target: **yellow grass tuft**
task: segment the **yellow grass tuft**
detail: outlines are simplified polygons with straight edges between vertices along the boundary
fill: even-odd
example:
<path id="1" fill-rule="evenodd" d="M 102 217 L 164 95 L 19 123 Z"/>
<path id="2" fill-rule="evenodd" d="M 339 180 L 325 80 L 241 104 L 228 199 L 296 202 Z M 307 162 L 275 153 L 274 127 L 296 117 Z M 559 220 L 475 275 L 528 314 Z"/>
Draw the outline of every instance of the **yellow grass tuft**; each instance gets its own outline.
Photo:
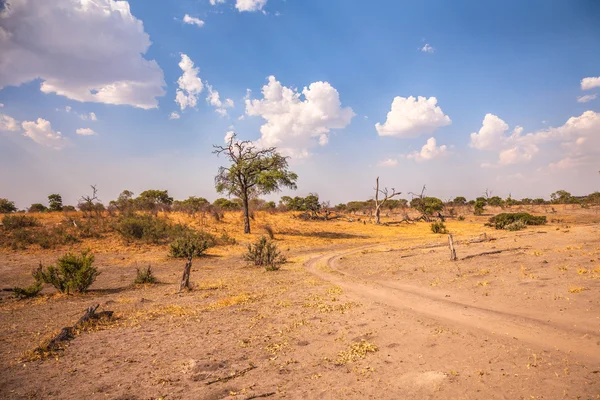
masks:
<path id="1" fill-rule="evenodd" d="M 364 339 L 359 342 L 352 344 L 348 350 L 339 352 L 335 361 L 335 365 L 343 365 L 354 362 L 361 359 L 364 359 L 368 353 L 373 353 L 378 351 L 378 347 L 375 345 L 366 341 Z"/>

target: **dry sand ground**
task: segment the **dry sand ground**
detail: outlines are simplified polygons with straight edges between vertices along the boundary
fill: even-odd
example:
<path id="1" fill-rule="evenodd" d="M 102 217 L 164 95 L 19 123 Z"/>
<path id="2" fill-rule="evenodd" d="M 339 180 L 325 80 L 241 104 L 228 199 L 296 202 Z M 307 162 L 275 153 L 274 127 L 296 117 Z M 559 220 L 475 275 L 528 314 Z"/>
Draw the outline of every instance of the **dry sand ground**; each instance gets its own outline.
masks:
<path id="1" fill-rule="evenodd" d="M 458 262 L 448 261 L 447 236 L 431 234 L 428 224 L 381 226 L 346 221 L 302 222 L 285 215 L 259 214 L 251 239 L 239 236 L 239 215 L 228 215 L 225 221 L 204 227 L 215 232 L 228 231 L 239 239 L 240 245 L 211 249 L 209 256 L 196 260 L 192 274 L 196 290 L 179 294 L 176 287 L 184 263 L 167 258 L 165 247 L 125 246 L 115 237 L 78 244 L 77 248 L 93 247 L 101 274 L 88 295 L 58 296 L 49 287 L 40 298 L 16 302 L 5 291 L 0 298 L 0 398 L 101 399 L 248 399 L 263 395 L 271 398 L 484 399 L 599 399 L 600 393 L 600 215 L 597 211 L 562 208 L 547 218 L 561 221 L 517 232 L 497 231 L 483 227 L 484 217 L 446 223 L 457 242 Z M 60 355 L 44 360 L 27 360 L 26 353 L 64 326 L 72 325 L 88 306 L 95 303 L 115 312 L 116 319 L 109 324 L 77 335 Z M 244 244 L 258 237 L 265 222 L 275 229 L 277 242 L 291 260 L 278 273 L 246 266 L 241 260 Z M 0 252 L 0 288 L 31 283 L 30 271 L 38 262 L 51 263 L 67 249 L 52 251 Z M 161 284 L 153 286 L 131 287 L 136 267 L 151 263 Z M 496 240 L 469 244 L 469 240 L 483 232 Z M 229 380 L 209 383 L 247 369 L 246 373 Z M 503 252 L 463 259 L 468 256 L 499 250 Z"/>

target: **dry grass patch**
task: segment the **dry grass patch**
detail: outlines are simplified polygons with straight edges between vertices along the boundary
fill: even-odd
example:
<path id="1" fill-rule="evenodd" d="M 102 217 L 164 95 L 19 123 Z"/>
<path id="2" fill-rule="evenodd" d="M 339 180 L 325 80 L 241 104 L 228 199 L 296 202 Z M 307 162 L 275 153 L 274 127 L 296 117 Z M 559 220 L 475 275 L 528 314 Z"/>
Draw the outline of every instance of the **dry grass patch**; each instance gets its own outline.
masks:
<path id="1" fill-rule="evenodd" d="M 368 353 L 373 353 L 379 350 L 377 346 L 363 339 L 360 342 L 352 344 L 348 350 L 343 351 L 339 352 L 335 361 L 334 364 L 340 366 L 357 361 L 366 357 Z"/>

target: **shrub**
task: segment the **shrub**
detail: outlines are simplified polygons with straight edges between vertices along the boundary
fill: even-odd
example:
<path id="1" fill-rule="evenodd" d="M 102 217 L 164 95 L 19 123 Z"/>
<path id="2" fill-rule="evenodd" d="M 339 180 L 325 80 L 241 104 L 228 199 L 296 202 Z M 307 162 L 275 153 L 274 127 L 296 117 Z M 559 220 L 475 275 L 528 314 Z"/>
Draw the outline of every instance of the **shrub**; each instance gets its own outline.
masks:
<path id="1" fill-rule="evenodd" d="M 137 273 L 134 282 L 136 284 L 153 284 L 157 283 L 157 279 L 156 278 L 153 274 L 150 265 L 149 264 L 147 268 L 141 268 L 143 269 L 136 268 Z"/>
<path id="2" fill-rule="evenodd" d="M 219 238 L 217 241 L 218 244 L 223 245 L 236 245 L 237 243 L 236 239 L 232 237 L 226 232 L 224 232 Z"/>
<path id="3" fill-rule="evenodd" d="M 462 215 L 459 215 L 457 218 L 458 221 L 464 221 L 465 219 L 466 218 Z"/>
<path id="4" fill-rule="evenodd" d="M 285 258 L 277 248 L 276 244 L 269 240 L 264 236 L 263 236 L 253 244 L 248 245 L 248 251 L 244 256 L 244 260 L 250 262 L 256 266 L 264 266 L 267 271 L 275 271 L 280 269 L 280 265 L 286 262 Z"/>
<path id="5" fill-rule="evenodd" d="M 57 260 L 57 266 L 51 265 L 45 268 L 40 264 L 34 275 L 35 279 L 41 282 L 48 283 L 55 287 L 59 292 L 68 294 L 74 291 L 82 293 L 87 291 L 100 273 L 96 268 L 92 266 L 95 259 L 93 254 L 88 250 L 78 255 L 73 254 L 69 252 Z"/>
<path id="6" fill-rule="evenodd" d="M 15 298 L 20 299 L 24 299 L 34 297 L 38 295 L 43 288 L 43 282 L 39 278 L 38 270 L 31 271 L 34 278 L 35 282 L 29 286 L 24 288 L 18 287 L 13 287 L 13 294 Z"/>
<path id="7" fill-rule="evenodd" d="M 479 216 L 483 214 L 485 204 L 486 204 L 484 200 L 478 199 L 474 204 L 474 215 Z"/>
<path id="8" fill-rule="evenodd" d="M 4 228 L 10 230 L 14 230 L 23 228 L 39 226 L 39 222 L 36 218 L 28 216 L 22 215 L 5 215 L 2 219 L 2 224 Z"/>
<path id="9" fill-rule="evenodd" d="M 188 258 L 201 256 L 208 248 L 214 245 L 214 239 L 211 235 L 194 233 L 189 233 L 184 236 L 176 238 L 170 245 L 170 256 L 176 258 Z"/>
<path id="10" fill-rule="evenodd" d="M 275 237 L 273 228 L 269 225 L 265 225 L 265 227 L 264 228 L 268 235 L 271 240 L 273 240 Z"/>
<path id="11" fill-rule="evenodd" d="M 137 240 L 157 244 L 163 243 L 170 235 L 171 227 L 166 220 L 148 215 L 142 215 L 132 214 L 123 217 L 118 223 L 116 229 L 126 240 L 131 241 Z"/>
<path id="12" fill-rule="evenodd" d="M 46 206 L 40 203 L 34 203 L 29 207 L 28 212 L 45 212 L 48 210 Z"/>
<path id="13" fill-rule="evenodd" d="M 525 229 L 527 226 L 522 220 L 518 220 L 516 221 L 511 223 L 507 225 L 506 225 L 505 229 L 509 231 L 517 231 Z"/>
<path id="14" fill-rule="evenodd" d="M 543 225 L 547 223 L 546 216 L 534 216 L 528 213 L 502 213 L 490 218 L 488 225 L 496 228 L 497 229 L 507 229 L 508 225 L 515 223 L 517 221 L 521 221 L 525 225 Z"/>
<path id="15" fill-rule="evenodd" d="M 443 222 L 436 222 L 431 224 L 431 230 L 433 233 L 440 234 L 444 234 L 448 233 L 447 230 L 447 229 Z"/>

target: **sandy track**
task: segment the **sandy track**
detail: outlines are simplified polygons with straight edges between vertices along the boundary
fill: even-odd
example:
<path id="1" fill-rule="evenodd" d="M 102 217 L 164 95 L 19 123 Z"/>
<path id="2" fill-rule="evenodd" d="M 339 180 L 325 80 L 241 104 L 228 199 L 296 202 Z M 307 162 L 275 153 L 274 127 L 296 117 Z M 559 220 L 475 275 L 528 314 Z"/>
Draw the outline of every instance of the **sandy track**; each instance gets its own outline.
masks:
<path id="1" fill-rule="evenodd" d="M 344 273 L 337 268 L 337 262 L 342 258 L 372 248 L 384 245 L 379 243 L 319 255 L 308 260 L 305 265 L 309 271 L 320 278 L 338 286 L 359 297 L 402 311 L 424 316 L 453 325 L 494 335 L 500 338 L 520 341 L 537 348 L 558 351 L 572 356 L 594 368 L 600 366 L 600 353 L 597 345 L 600 341 L 600 334 L 585 327 L 577 327 L 558 321 L 546 321 L 516 312 L 514 309 L 488 308 L 475 306 L 449 299 L 445 294 L 435 293 L 428 289 L 389 281 L 377 281 L 360 278 Z M 324 264 L 327 268 L 318 268 Z"/>

